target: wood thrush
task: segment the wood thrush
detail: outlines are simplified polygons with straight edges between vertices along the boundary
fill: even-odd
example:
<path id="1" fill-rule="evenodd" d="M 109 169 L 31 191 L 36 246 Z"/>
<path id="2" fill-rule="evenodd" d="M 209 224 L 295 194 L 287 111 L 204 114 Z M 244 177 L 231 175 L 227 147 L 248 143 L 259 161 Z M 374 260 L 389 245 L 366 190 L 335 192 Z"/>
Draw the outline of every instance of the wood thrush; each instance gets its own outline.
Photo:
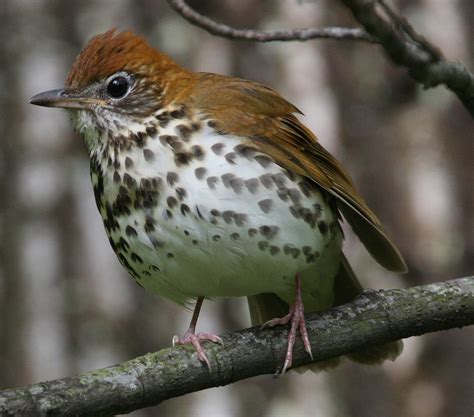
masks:
<path id="1" fill-rule="evenodd" d="M 189 329 L 182 338 L 174 336 L 174 343 L 191 343 L 196 347 L 199 359 L 210 366 L 200 341 L 222 342 L 218 336 L 194 332 L 203 298 L 248 296 L 252 323 L 291 324 L 282 372 L 291 367 L 293 347 L 298 329 L 307 352 L 312 355 L 302 311 L 319 311 L 352 299 L 363 290 L 341 250 L 343 236 L 340 226 L 342 214 L 375 260 L 391 271 L 406 271 L 406 266 L 399 252 L 385 233 L 379 221 L 356 190 L 346 171 L 319 143 L 314 134 L 294 116 L 300 111 L 271 88 L 251 81 L 214 74 L 189 72 L 132 33 L 111 31 L 94 37 L 78 56 L 67 78 L 65 88 L 38 94 L 30 100 L 35 105 L 68 108 L 74 126 L 83 136 L 90 156 L 92 181 L 96 200 L 109 240 L 121 263 L 140 286 L 183 305 L 194 299 L 197 303 Z M 392 343 L 353 355 L 354 359 L 367 362 L 393 358 L 400 352 L 400 345 Z M 280 319 L 273 318 L 289 307 L 289 313 Z"/>

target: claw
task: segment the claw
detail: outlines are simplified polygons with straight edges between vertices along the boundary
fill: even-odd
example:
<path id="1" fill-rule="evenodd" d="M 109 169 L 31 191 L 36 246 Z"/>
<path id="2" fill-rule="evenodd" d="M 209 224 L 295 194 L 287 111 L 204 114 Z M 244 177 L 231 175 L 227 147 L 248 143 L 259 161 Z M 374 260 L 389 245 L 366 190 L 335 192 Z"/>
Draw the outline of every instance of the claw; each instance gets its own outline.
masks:
<path id="1" fill-rule="evenodd" d="M 297 273 L 296 278 L 296 295 L 294 304 L 292 305 L 288 314 L 281 318 L 275 318 L 263 324 L 260 328 L 271 327 L 278 325 L 285 325 L 290 323 L 290 328 L 288 336 L 288 343 L 281 374 L 283 374 L 292 366 L 293 354 L 293 350 L 296 339 L 296 333 L 298 329 L 306 351 L 313 360 L 313 355 L 311 350 L 311 346 L 305 323 L 304 314 L 304 308 L 301 296 L 301 284 L 299 275 Z"/>
<path id="2" fill-rule="evenodd" d="M 211 371 L 211 365 L 206 353 L 205 349 L 201 346 L 201 341 L 210 341 L 224 346 L 223 340 L 218 336 L 213 334 L 205 333 L 195 333 L 195 328 L 197 320 L 203 300 L 200 296 L 197 301 L 195 309 L 193 315 L 190 326 L 182 338 L 176 335 L 172 339 L 172 346 L 175 347 L 178 345 L 192 344 L 196 350 L 198 358 L 201 362 L 205 363 L 210 373 Z"/>

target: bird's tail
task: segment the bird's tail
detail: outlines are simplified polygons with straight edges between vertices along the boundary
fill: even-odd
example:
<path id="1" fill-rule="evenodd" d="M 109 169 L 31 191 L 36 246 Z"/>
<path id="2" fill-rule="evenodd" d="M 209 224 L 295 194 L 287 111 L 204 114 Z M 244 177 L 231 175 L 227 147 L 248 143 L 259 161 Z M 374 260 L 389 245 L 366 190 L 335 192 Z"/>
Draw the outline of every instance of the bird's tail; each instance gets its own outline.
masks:
<path id="1" fill-rule="evenodd" d="M 285 316 L 288 312 L 289 306 L 280 298 L 276 294 L 266 293 L 247 297 L 248 301 L 252 325 L 260 325 L 274 318 Z M 355 298 L 363 291 L 362 287 L 345 256 L 342 253 L 342 259 L 340 268 L 334 282 L 335 306 L 347 303 L 351 301 Z M 380 345 L 372 346 L 358 352 L 347 355 L 348 358 L 359 363 L 376 365 L 388 360 L 394 360 L 401 354 L 403 347 L 403 342 L 401 340 Z M 315 372 L 328 369 L 337 366 L 342 358 L 339 357 L 313 364 L 309 366 L 296 369 L 299 371 L 311 370 Z M 305 305 L 305 312 L 317 311 L 309 306 Z"/>

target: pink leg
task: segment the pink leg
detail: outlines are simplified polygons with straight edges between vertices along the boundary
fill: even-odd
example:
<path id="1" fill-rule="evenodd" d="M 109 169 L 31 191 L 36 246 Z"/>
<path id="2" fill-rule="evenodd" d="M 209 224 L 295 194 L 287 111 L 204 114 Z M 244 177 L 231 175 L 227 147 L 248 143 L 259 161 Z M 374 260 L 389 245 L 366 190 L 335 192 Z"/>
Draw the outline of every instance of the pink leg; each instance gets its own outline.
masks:
<path id="1" fill-rule="evenodd" d="M 296 332 L 298 327 L 303 343 L 305 351 L 310 355 L 311 359 L 313 359 L 310 342 L 309 339 L 305 324 L 304 313 L 304 308 L 301 296 L 301 281 L 298 273 L 295 280 L 296 282 L 296 289 L 295 302 L 290 308 L 289 313 L 285 316 L 281 318 L 275 318 L 263 324 L 262 328 L 267 326 L 272 327 L 276 325 L 286 325 L 289 321 L 291 325 L 288 337 L 288 343 L 285 358 L 281 374 L 284 374 L 288 368 L 290 368 L 292 364 L 293 349 L 296 338 Z"/>
<path id="2" fill-rule="evenodd" d="M 198 318 L 204 298 L 202 297 L 198 297 L 189 328 L 188 329 L 182 338 L 175 335 L 172 340 L 173 347 L 179 345 L 192 344 L 195 348 L 197 352 L 198 357 L 200 361 L 205 363 L 211 372 L 211 366 L 206 354 L 205 349 L 201 346 L 201 341 L 206 340 L 221 344 L 223 347 L 223 342 L 221 338 L 216 335 L 212 334 L 204 333 L 195 333 L 195 330 Z"/>

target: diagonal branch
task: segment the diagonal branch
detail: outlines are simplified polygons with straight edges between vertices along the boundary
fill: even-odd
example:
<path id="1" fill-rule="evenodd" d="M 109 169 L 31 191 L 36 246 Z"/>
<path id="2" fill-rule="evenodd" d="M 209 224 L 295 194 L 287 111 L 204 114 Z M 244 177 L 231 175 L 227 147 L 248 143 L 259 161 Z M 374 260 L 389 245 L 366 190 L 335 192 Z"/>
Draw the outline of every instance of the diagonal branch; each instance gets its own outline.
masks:
<path id="1" fill-rule="evenodd" d="M 185 0 L 167 0 L 169 5 L 190 23 L 203 29 L 214 35 L 236 40 L 243 40 L 264 42 L 277 41 L 304 41 L 312 39 L 325 39 L 348 40 L 353 40 L 369 42 L 376 42 L 374 38 L 361 29 L 355 28 L 334 27 L 318 28 L 310 28 L 270 31 L 260 31 L 248 29 L 239 29 L 220 23 L 200 14 L 186 4 Z"/>
<path id="2" fill-rule="evenodd" d="M 286 329 L 278 328 L 261 330 L 255 327 L 222 336 L 226 347 L 208 344 L 207 349 L 213 369 L 212 374 L 200 363 L 192 349 L 188 347 L 170 348 L 145 355 L 117 365 L 76 376 L 36 384 L 21 388 L 0 391 L 0 416 L 71 416 L 80 417 L 111 416 L 154 405 L 171 398 L 204 389 L 224 385 L 260 374 L 272 374 L 281 364 L 286 346 Z M 402 290 L 367 291 L 351 303 L 335 308 L 323 313 L 307 315 L 307 326 L 315 361 L 325 360 L 360 350 L 368 346 L 435 331 L 474 324 L 474 276 Z M 295 366 L 307 365 L 312 361 L 297 342 L 294 357 Z"/>

